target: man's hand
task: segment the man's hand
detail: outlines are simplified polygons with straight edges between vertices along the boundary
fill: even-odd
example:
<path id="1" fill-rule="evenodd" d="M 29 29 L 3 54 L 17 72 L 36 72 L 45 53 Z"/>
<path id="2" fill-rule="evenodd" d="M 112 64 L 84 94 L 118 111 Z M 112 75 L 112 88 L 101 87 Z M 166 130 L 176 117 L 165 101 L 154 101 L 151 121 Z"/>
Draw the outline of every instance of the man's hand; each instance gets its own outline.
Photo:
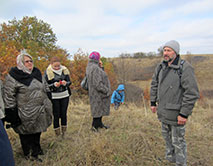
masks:
<path id="1" fill-rule="evenodd" d="M 178 119 L 178 124 L 181 125 L 185 125 L 187 120 L 188 119 L 181 117 L 179 114 Z"/>
<path id="2" fill-rule="evenodd" d="M 155 106 L 151 106 L 151 111 L 154 113 L 156 113 L 157 109 L 157 107 Z"/>

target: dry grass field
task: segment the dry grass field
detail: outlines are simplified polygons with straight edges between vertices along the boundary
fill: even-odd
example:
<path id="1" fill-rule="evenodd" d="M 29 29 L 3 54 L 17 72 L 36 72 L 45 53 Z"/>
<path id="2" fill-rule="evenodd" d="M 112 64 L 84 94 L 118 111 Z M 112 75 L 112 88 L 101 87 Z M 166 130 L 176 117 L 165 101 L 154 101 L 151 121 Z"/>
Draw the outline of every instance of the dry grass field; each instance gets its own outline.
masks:
<path id="1" fill-rule="evenodd" d="M 136 107 L 134 104 L 122 105 L 117 112 L 111 108 L 111 115 L 103 118 L 104 123 L 110 126 L 110 129 L 102 129 L 97 133 L 91 132 L 91 120 L 89 106 L 82 103 L 74 104 L 71 103 L 69 107 L 68 120 L 69 118 L 67 138 L 66 139 L 56 138 L 51 126 L 47 132 L 42 134 L 41 143 L 45 155 L 40 157 L 44 160 L 42 163 L 34 161 L 26 161 L 23 157 L 22 151 L 20 145 L 18 136 L 10 128 L 8 131 L 14 152 L 15 160 L 17 166 L 40 166 L 105 166 L 167 166 L 171 165 L 164 159 L 164 142 L 162 138 L 160 124 L 157 119 L 156 114 L 151 113 L 148 107 Z M 209 166 L 213 165 L 213 160 L 212 156 L 213 150 L 213 113 L 210 104 L 213 101 L 209 101 L 209 108 L 203 109 L 198 103 L 195 108 L 192 117 L 189 118 L 186 133 L 186 138 L 188 145 L 188 166 Z"/>
<path id="2" fill-rule="evenodd" d="M 42 163 L 34 161 L 28 161 L 24 159 L 18 136 L 11 128 L 7 130 L 13 148 L 15 160 L 17 166 L 168 166 L 172 165 L 164 159 L 164 153 L 165 149 L 164 142 L 161 135 L 161 130 L 160 123 L 157 118 L 156 114 L 151 113 L 148 105 L 139 106 L 139 107 L 132 103 L 127 103 L 123 105 L 116 112 L 112 107 L 110 116 L 106 117 L 103 117 L 103 122 L 111 127 L 108 130 L 102 129 L 97 133 L 90 131 L 92 118 L 90 114 L 90 107 L 86 102 L 79 101 L 74 104 L 71 99 L 68 111 L 68 126 L 67 137 L 66 139 L 56 138 L 51 125 L 48 129 L 48 131 L 42 134 L 41 141 L 41 145 L 44 151 L 45 155 L 41 157 L 43 161 Z M 194 66 L 199 85 L 200 91 L 208 91 L 208 96 L 203 95 L 201 100 L 198 101 L 193 111 L 192 115 L 188 120 L 186 132 L 186 136 L 188 155 L 188 166 L 213 166 L 213 110 L 213 99 L 211 93 L 213 81 L 213 77 L 211 68 L 213 65 L 213 55 L 201 55 L 207 58 L 198 58 L 193 61 L 193 57 L 183 57 L 190 60 Z M 143 88 L 149 86 L 150 80 L 145 81 L 132 81 L 130 82 Z M 142 68 L 149 63 L 147 62 L 143 62 Z M 149 61 L 155 63 L 153 59 Z"/>

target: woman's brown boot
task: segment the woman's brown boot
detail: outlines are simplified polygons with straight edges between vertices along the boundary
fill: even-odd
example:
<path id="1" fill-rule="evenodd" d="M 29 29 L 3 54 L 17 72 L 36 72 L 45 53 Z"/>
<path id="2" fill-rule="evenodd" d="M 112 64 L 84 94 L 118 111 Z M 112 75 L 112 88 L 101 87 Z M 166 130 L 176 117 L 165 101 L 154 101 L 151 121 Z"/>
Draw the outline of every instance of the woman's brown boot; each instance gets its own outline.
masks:
<path id="1" fill-rule="evenodd" d="M 67 128 L 67 126 L 61 126 L 62 134 L 62 138 L 65 139 Z"/>
<path id="2" fill-rule="evenodd" d="M 60 131 L 60 127 L 54 129 L 56 137 L 57 137 L 61 134 Z"/>

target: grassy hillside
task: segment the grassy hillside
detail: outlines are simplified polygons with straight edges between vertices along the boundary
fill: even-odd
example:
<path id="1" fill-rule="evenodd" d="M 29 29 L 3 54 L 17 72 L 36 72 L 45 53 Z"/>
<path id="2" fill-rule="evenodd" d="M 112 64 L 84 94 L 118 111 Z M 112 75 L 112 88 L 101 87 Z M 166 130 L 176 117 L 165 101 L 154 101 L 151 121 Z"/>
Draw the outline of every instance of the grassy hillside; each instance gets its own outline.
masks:
<path id="1" fill-rule="evenodd" d="M 145 105 L 138 107 L 133 104 L 129 103 L 122 105 L 118 111 L 114 111 L 112 107 L 110 116 L 103 118 L 103 122 L 111 128 L 107 130 L 103 129 L 96 133 L 90 131 L 92 118 L 90 114 L 90 109 L 89 105 L 79 101 L 78 103 L 70 103 L 68 111 L 68 129 L 67 138 L 64 140 L 55 137 L 52 127 L 48 128 L 48 131 L 42 134 L 41 141 L 41 145 L 46 155 L 40 157 L 44 160 L 41 163 L 23 160 L 23 155 L 18 136 L 12 129 L 7 130 L 9 135 L 14 152 L 15 160 L 17 166 L 40 166 L 38 165 L 45 166 L 167 166 L 172 165 L 164 159 L 164 151 L 165 149 L 164 142 L 161 135 L 161 127 L 156 115 L 151 112 L 148 105 Z M 200 58 L 184 57 L 192 62 L 199 84 L 200 91 L 208 91 L 210 95 L 206 96 L 196 104 L 196 106 L 192 115 L 188 120 L 186 134 L 186 139 L 188 147 L 188 166 L 209 166 L 213 165 L 213 160 L 212 156 L 213 152 L 213 113 L 212 109 L 213 105 L 213 100 L 211 97 L 211 93 L 213 81 L 213 76 L 211 72 L 211 68 L 213 61 L 213 56 L 209 55 L 195 55 Z M 134 60 L 134 65 L 142 68 L 143 69 L 156 63 L 160 59 L 143 59 L 141 60 Z M 142 88 L 150 87 L 150 80 L 138 80 L 130 82 Z M 206 57 L 203 60 L 200 56 Z"/>
<path id="2" fill-rule="evenodd" d="M 126 74 L 127 73 L 125 78 L 127 82 L 135 85 L 143 89 L 150 88 L 150 84 L 152 75 L 155 67 L 157 63 L 158 63 L 163 59 L 161 58 L 143 58 L 141 59 L 114 59 L 113 61 L 115 65 L 120 72 L 118 72 L 118 77 L 122 77 L 122 72 L 123 70 Z M 185 59 L 191 63 L 194 68 L 200 91 L 205 96 L 213 98 L 213 76 L 212 72 L 213 60 L 213 54 L 198 54 L 196 55 L 181 55 L 181 58 Z M 139 78 L 137 79 L 134 78 Z"/>

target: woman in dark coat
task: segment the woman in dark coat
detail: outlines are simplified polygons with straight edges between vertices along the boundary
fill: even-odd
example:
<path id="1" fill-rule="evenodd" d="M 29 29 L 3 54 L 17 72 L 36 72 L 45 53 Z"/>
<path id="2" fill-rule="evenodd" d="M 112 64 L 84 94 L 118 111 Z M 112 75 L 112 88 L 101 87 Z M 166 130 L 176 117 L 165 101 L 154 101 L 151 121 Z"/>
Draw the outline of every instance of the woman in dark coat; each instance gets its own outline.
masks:
<path id="1" fill-rule="evenodd" d="M 40 70 L 34 67 L 32 58 L 27 52 L 23 51 L 20 55 L 17 56 L 17 67 L 13 67 L 9 72 L 6 78 L 4 86 L 4 94 L 5 112 L 7 121 L 11 122 L 11 126 L 12 126 L 15 132 L 19 134 L 21 145 L 24 153 L 25 159 L 28 159 L 42 161 L 38 156 L 43 154 L 40 144 L 40 139 L 41 133 L 46 131 L 51 124 L 52 120 L 52 105 L 46 94 L 43 82 L 42 81 L 42 76 Z"/>
<path id="2" fill-rule="evenodd" d="M 110 113 L 110 91 L 111 93 L 110 83 L 108 77 L 104 71 L 100 66 L 100 54 L 97 52 L 92 52 L 89 56 L 89 61 L 86 70 L 86 75 L 88 82 L 89 91 L 89 95 L 91 110 L 91 114 L 93 118 L 92 127 L 93 131 L 98 131 L 98 128 L 109 128 L 103 124 L 102 121 L 102 117 L 104 116 L 108 116 Z"/>
<path id="3" fill-rule="evenodd" d="M 48 95 L 52 102 L 53 106 L 53 111 L 54 119 L 53 123 L 54 129 L 56 136 L 59 136 L 62 132 L 62 139 L 63 137 L 64 139 L 67 128 L 67 110 L 69 102 L 69 96 L 71 95 L 71 91 L 69 87 L 71 84 L 70 78 L 69 76 L 70 72 L 69 71 L 65 66 L 61 65 L 60 60 L 58 57 L 52 57 L 50 63 L 45 72 L 45 82 L 46 80 L 48 86 L 47 91 L 49 90 Z M 59 123 L 60 118 L 61 119 L 61 123 Z"/>

